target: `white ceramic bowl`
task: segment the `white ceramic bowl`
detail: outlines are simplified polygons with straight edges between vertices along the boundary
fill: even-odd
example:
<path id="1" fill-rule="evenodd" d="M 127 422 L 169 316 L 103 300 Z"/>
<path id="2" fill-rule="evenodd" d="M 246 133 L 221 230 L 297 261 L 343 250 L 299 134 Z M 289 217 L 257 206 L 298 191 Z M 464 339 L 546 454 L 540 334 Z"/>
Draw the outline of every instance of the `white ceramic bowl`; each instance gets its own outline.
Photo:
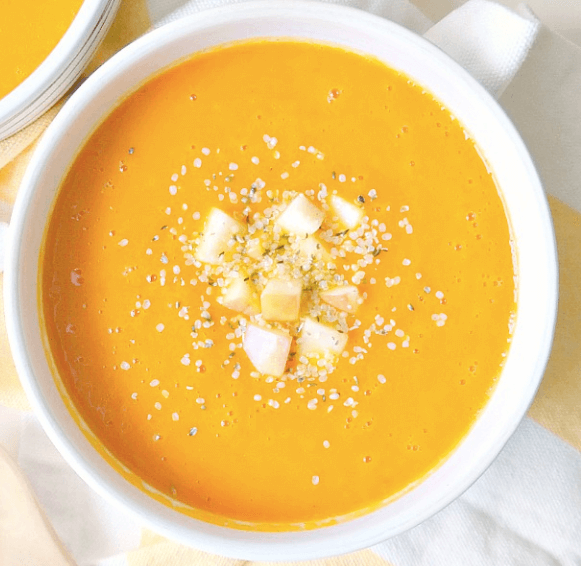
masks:
<path id="1" fill-rule="evenodd" d="M 530 156 L 516 130 L 492 97 L 466 72 L 426 40 L 393 23 L 353 9 L 329 5 L 286 0 L 282 1 L 243 3 L 190 16 L 155 31 L 131 44 L 91 76 L 67 103 L 45 135 L 26 174 L 13 215 L 5 281 L 7 322 L 15 361 L 29 399 L 51 439 L 79 474 L 100 494 L 134 512 L 152 528 L 176 540 L 218 554 L 254 560 L 300 560 L 348 552 L 372 545 L 417 525 L 450 503 L 478 478 L 498 454 L 527 411 L 540 382 L 550 350 L 555 319 L 557 296 L 557 268 L 554 237 L 546 199 Z M 48 217 L 60 183 L 81 144 L 120 98 L 159 70 L 193 52 L 225 42 L 263 36 L 301 37 L 331 42 L 374 55 L 426 87 L 451 110 L 473 136 L 496 175 L 512 223 L 518 261 L 518 314 L 511 349 L 502 375 L 489 403 L 466 437 L 443 465 L 408 493 L 377 511 L 344 523 L 305 532 L 261 533 L 236 530 L 209 524 L 187 517 L 147 496 L 116 473 L 93 448 L 73 420 L 58 393 L 45 356 L 41 338 L 37 289 L 40 247 Z"/>
<path id="2" fill-rule="evenodd" d="M 37 69 L 10 93 L 0 99 L 0 141 L 14 134 L 37 119 L 61 98 L 80 76 L 105 36 L 115 16 L 120 0 L 85 0 L 71 25 L 57 45 Z"/>

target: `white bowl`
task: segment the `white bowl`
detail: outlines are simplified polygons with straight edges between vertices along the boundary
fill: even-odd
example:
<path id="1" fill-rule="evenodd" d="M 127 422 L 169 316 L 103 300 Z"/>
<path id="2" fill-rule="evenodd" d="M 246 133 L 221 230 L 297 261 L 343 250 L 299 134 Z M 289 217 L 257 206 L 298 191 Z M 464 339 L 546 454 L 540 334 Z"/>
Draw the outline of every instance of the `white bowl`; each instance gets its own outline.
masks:
<path id="1" fill-rule="evenodd" d="M 37 119 L 60 99 L 81 75 L 106 34 L 115 16 L 120 0 L 85 0 L 72 23 L 57 45 L 33 73 L 12 91 L 0 99 L 0 141 L 16 133 Z"/>
<path id="2" fill-rule="evenodd" d="M 130 510 L 153 529 L 176 540 L 213 553 L 254 560 L 302 560 L 343 553 L 367 547 L 412 528 L 450 503 L 478 478 L 498 454 L 527 411 L 543 375 L 552 340 L 557 300 L 557 263 L 554 237 L 548 206 L 533 163 L 518 133 L 494 99 L 466 72 L 429 42 L 400 26 L 358 10 L 325 4 L 286 0 L 280 1 L 241 3 L 187 17 L 154 31 L 127 47 L 92 75 L 69 101 L 47 131 L 27 171 L 13 215 L 5 281 L 7 323 L 15 361 L 28 397 L 50 438 L 74 468 L 98 493 Z M 37 289 L 40 248 L 45 228 L 59 185 L 76 153 L 93 129 L 120 99 L 156 72 L 189 54 L 216 44 L 260 36 L 302 37 L 336 44 L 374 55 L 426 87 L 451 110 L 473 136 L 496 175 L 512 225 L 518 261 L 518 312 L 512 346 L 497 386 L 488 404 L 466 437 L 442 465 L 412 490 L 379 510 L 343 523 L 310 531 L 271 533 L 242 531 L 209 524 L 190 518 L 152 499 L 118 475 L 95 450 L 73 420 L 57 390 L 46 359 L 41 338 Z"/>

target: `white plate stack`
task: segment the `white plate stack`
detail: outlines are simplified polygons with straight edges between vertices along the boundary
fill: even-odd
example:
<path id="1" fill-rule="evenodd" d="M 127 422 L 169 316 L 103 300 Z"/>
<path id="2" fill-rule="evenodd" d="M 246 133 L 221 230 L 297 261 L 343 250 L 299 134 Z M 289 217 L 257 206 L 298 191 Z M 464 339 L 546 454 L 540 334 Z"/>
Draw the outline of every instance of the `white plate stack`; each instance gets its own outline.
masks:
<path id="1" fill-rule="evenodd" d="M 71 25 L 54 49 L 35 71 L 19 85 L 0 100 L 0 141 L 16 133 L 37 119 L 61 98 L 80 76 L 105 36 L 115 16 L 120 0 L 85 0 Z"/>

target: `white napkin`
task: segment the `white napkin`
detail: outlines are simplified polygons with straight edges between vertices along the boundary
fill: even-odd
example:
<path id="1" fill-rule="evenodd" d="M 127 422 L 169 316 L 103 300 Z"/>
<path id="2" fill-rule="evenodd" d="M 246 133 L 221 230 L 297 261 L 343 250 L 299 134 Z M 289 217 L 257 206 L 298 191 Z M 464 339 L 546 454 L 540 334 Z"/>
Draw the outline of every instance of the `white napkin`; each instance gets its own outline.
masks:
<path id="1" fill-rule="evenodd" d="M 411 531 L 373 548 L 395 566 L 455 566 L 480 565 L 519 566 L 581 565 L 581 454 L 527 418 L 488 471 L 462 496 L 442 512 Z M 466 67 L 497 97 L 519 128 L 535 159 L 548 191 L 581 211 L 581 119 L 581 105 L 577 95 L 581 90 L 581 50 L 541 26 L 531 12 L 522 8 L 519 15 L 487 0 L 471 0 L 428 30 L 430 22 L 406 0 L 343 0 L 337 3 L 357 6 L 398 22 L 426 36 Z M 76 477 L 49 442 L 33 416 L 0 408 L 0 443 L 8 447 L 29 478 L 56 531 L 81 566 L 126 566 L 123 553 L 138 546 L 140 525 L 124 513 L 105 504 Z M 222 0 L 147 0 L 152 19 L 159 25 L 205 8 L 226 3 Z"/>
<path id="2" fill-rule="evenodd" d="M 520 132 L 535 162 L 547 192 L 555 196 L 576 210 L 581 212 L 581 49 L 563 37 L 541 26 L 535 42 L 521 68 L 499 100 Z"/>
<path id="3" fill-rule="evenodd" d="M 437 45 L 467 70 L 496 97 L 500 95 L 518 71 L 533 44 L 541 25 L 529 10 L 522 9 L 523 17 L 500 5 L 484 0 L 472 0 L 457 9 L 429 29 L 423 36 Z"/>

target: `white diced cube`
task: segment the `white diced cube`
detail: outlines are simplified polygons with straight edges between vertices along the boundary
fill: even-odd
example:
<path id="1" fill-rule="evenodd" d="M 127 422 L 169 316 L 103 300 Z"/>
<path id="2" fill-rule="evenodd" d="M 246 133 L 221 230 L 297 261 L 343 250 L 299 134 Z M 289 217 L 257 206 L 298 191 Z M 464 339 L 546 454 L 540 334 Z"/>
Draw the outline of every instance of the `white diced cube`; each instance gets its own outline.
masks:
<path id="1" fill-rule="evenodd" d="M 224 259 L 224 255 L 228 253 L 232 248 L 230 244 L 235 235 L 243 232 L 245 228 L 241 223 L 237 221 L 221 210 L 216 208 L 212 208 L 209 213 L 206 219 L 203 233 L 199 244 L 195 251 L 195 256 L 199 261 L 215 265 L 221 263 Z"/>
<path id="2" fill-rule="evenodd" d="M 298 320 L 301 302 L 302 284 L 301 280 L 270 279 L 261 294 L 261 306 L 262 316 L 265 320 L 274 321 L 293 321 Z"/>
<path id="3" fill-rule="evenodd" d="M 289 334 L 279 330 L 273 329 L 267 329 L 253 324 L 249 324 L 246 329 L 243 342 L 243 348 L 256 370 L 263 374 L 279 377 L 284 373 L 290 350 L 292 338 Z"/>
<path id="4" fill-rule="evenodd" d="M 289 204 L 276 220 L 277 224 L 287 233 L 296 234 L 305 237 L 317 231 L 321 225 L 326 214 L 318 208 L 306 197 L 301 193 L 296 197 Z"/>
<path id="5" fill-rule="evenodd" d="M 322 291 L 319 294 L 321 299 L 328 304 L 340 310 L 350 313 L 355 313 L 359 305 L 359 292 L 357 287 L 353 285 L 347 285 L 328 290 Z"/>
<path id="6" fill-rule="evenodd" d="M 250 316 L 258 314 L 260 310 L 258 298 L 253 289 L 252 285 L 241 277 L 237 278 L 227 287 L 222 299 L 222 304 L 228 308 Z"/>
<path id="7" fill-rule="evenodd" d="M 336 195 L 331 195 L 329 204 L 334 215 L 337 216 L 341 224 L 347 228 L 350 229 L 356 228 L 364 215 L 364 210 L 360 207 Z"/>
<path id="8" fill-rule="evenodd" d="M 348 338 L 347 333 L 342 333 L 324 324 L 319 323 L 311 318 L 306 318 L 303 322 L 300 336 L 297 341 L 298 350 L 298 354 L 307 356 L 318 355 L 322 357 L 337 356 L 342 353 L 346 345 Z"/>
<path id="9" fill-rule="evenodd" d="M 262 257 L 265 251 L 264 247 L 260 238 L 252 238 L 247 242 L 245 251 L 246 255 L 256 260 L 260 260 Z"/>
<path id="10" fill-rule="evenodd" d="M 326 262 L 332 261 L 332 257 L 325 247 L 316 236 L 310 236 L 303 238 L 298 238 L 296 241 L 296 245 L 299 251 L 299 254 L 305 258 L 316 261 L 322 260 Z"/>

